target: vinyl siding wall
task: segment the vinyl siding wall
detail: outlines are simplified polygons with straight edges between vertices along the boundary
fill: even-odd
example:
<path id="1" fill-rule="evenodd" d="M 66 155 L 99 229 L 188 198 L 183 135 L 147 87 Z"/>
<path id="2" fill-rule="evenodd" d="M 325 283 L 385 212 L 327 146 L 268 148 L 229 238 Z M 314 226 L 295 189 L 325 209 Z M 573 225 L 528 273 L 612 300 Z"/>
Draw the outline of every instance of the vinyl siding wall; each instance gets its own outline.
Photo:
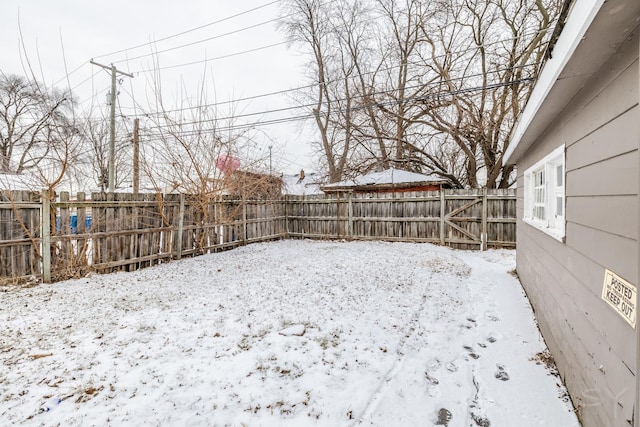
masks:
<path id="1" fill-rule="evenodd" d="M 585 426 L 627 426 L 632 418 L 635 395 L 635 331 L 601 299 L 605 267 L 638 286 L 638 184 L 640 130 L 638 40 L 637 35 L 622 47 L 569 104 L 562 114 L 518 163 L 517 242 L 517 268 L 520 279 L 534 307 L 540 327 Z M 566 149 L 566 244 L 556 240 L 522 221 L 523 211 L 523 171 L 564 142 Z"/>

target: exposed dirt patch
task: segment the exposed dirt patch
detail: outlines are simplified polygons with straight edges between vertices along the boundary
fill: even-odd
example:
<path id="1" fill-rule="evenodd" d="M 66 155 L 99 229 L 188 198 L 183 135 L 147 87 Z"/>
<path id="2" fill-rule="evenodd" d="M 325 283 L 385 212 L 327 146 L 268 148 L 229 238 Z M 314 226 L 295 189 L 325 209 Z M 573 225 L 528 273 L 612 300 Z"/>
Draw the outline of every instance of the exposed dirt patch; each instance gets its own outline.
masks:
<path id="1" fill-rule="evenodd" d="M 533 361 L 537 364 L 541 364 L 545 366 L 549 373 L 559 378 L 559 373 L 552 355 L 551 354 L 548 349 L 547 349 L 542 352 L 537 353 L 534 357 L 530 358 L 531 361 Z"/>

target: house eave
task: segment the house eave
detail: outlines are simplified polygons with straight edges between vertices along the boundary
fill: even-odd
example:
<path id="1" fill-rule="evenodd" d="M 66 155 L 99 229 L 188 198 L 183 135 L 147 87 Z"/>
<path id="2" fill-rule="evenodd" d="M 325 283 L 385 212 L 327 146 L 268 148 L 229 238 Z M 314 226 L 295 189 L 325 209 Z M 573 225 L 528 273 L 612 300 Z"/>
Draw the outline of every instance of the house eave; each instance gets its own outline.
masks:
<path id="1" fill-rule="evenodd" d="M 515 164 L 531 147 L 576 95 L 628 37 L 638 25 L 638 17 L 640 13 L 640 2 L 624 0 L 581 0 L 575 2 L 564 27 L 552 52 L 552 56 L 545 64 L 529 99 L 516 124 L 503 160 L 504 164 Z"/>

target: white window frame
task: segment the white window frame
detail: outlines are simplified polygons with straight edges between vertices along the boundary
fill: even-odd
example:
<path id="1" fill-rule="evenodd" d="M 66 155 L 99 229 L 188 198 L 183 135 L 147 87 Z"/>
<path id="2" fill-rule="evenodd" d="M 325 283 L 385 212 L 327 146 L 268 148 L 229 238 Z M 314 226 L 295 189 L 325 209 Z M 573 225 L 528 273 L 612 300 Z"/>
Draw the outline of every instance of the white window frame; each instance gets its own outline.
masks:
<path id="1" fill-rule="evenodd" d="M 532 188 L 533 195 L 532 196 L 533 200 L 532 203 L 533 207 L 531 217 L 531 219 L 541 224 L 544 224 L 546 220 L 546 202 L 547 198 L 546 183 L 546 168 L 543 166 L 532 171 L 531 173 L 533 181 Z"/>
<path id="2" fill-rule="evenodd" d="M 524 212 L 523 221 L 560 241 L 564 241 L 566 228 L 565 193 L 566 179 L 565 156 L 565 146 L 561 145 L 525 171 L 524 176 Z"/>

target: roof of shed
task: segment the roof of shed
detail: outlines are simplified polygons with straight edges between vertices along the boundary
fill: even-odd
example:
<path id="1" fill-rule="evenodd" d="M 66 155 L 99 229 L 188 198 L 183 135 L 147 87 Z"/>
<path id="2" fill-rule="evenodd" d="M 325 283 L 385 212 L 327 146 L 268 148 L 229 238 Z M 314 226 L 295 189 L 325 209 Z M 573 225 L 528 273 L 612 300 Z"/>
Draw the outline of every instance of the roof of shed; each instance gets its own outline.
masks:
<path id="1" fill-rule="evenodd" d="M 301 195 L 322 194 L 320 187 L 321 176 L 316 173 L 312 172 L 307 174 L 304 178 L 300 180 L 300 174 L 284 175 L 283 178 L 283 188 L 282 190 L 283 194 L 292 195 Z"/>
<path id="2" fill-rule="evenodd" d="M 334 191 L 354 189 L 361 189 L 383 187 L 401 187 L 444 184 L 448 182 L 438 177 L 401 170 L 391 168 L 383 171 L 366 174 L 352 179 L 325 185 L 321 187 L 323 191 Z"/>

